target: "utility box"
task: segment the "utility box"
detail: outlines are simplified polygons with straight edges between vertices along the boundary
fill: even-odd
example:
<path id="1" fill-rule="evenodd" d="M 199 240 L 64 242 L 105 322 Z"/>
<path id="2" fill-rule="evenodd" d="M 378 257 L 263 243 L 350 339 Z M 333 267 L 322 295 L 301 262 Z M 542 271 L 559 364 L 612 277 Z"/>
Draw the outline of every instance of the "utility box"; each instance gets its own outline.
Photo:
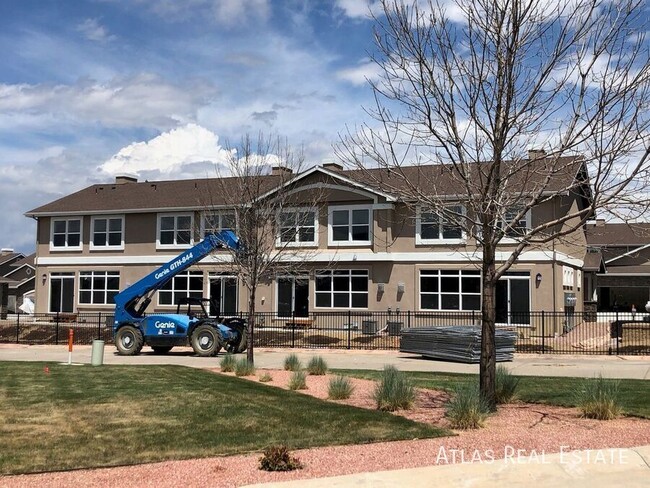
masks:
<path id="1" fill-rule="evenodd" d="M 403 322 L 393 321 L 389 321 L 387 322 L 388 334 L 390 336 L 399 336 L 403 327 L 404 323 Z"/>
<path id="2" fill-rule="evenodd" d="M 373 320 L 363 320 L 362 323 L 362 334 L 373 335 L 377 333 L 378 328 L 377 321 Z"/>

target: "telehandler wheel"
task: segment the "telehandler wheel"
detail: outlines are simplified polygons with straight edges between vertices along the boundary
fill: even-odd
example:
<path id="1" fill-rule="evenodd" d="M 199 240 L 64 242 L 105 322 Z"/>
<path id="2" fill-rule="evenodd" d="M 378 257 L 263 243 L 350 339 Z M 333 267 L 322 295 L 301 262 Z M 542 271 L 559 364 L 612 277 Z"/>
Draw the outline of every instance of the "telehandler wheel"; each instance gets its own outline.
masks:
<path id="1" fill-rule="evenodd" d="M 237 318 L 230 319 L 224 320 L 224 325 L 237 331 L 239 336 L 237 341 L 230 342 L 227 347 L 228 352 L 233 353 L 240 353 L 244 352 L 247 348 L 247 325 L 245 321 L 241 319 Z"/>
<path id="2" fill-rule="evenodd" d="M 115 343 L 119 355 L 129 356 L 138 354 L 141 352 L 144 342 L 143 335 L 139 329 L 131 325 L 125 325 L 118 330 L 115 337 Z"/>
<path id="3" fill-rule="evenodd" d="M 205 357 L 216 356 L 221 348 L 221 338 L 219 333 L 215 327 L 208 323 L 202 323 L 195 328 L 191 336 L 191 345 L 194 351 L 198 356 Z"/>
<path id="4" fill-rule="evenodd" d="M 151 346 L 152 351 L 153 349 L 154 354 L 159 355 L 167 354 L 173 347 L 174 346 Z"/>

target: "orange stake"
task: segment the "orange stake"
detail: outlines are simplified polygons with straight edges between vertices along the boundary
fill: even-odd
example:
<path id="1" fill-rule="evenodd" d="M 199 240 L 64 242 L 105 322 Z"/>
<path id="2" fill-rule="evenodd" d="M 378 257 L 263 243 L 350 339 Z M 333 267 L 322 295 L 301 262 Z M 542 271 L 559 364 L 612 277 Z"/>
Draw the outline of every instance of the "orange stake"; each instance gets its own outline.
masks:
<path id="1" fill-rule="evenodd" d="M 72 354 L 73 346 L 73 342 L 74 332 L 72 328 L 69 329 L 68 346 L 69 353 L 68 358 L 68 365 L 71 365 Z"/>

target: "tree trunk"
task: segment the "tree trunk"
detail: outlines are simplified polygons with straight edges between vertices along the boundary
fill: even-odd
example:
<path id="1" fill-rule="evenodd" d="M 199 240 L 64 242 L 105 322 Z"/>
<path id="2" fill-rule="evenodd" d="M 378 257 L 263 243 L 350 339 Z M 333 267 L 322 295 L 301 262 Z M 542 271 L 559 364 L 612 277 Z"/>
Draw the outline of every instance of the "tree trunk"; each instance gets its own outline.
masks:
<path id="1" fill-rule="evenodd" d="M 483 270 L 482 322 L 481 358 L 480 359 L 480 391 L 481 397 L 485 400 L 491 411 L 496 411 L 496 401 L 495 397 L 496 385 L 495 323 L 496 321 L 496 304 L 495 253 L 494 248 L 486 246 L 484 249 Z"/>
<path id="2" fill-rule="evenodd" d="M 249 293 L 247 321 L 247 359 L 250 364 L 254 364 L 254 352 L 253 339 L 255 320 L 255 295 L 256 287 L 252 287 Z"/>

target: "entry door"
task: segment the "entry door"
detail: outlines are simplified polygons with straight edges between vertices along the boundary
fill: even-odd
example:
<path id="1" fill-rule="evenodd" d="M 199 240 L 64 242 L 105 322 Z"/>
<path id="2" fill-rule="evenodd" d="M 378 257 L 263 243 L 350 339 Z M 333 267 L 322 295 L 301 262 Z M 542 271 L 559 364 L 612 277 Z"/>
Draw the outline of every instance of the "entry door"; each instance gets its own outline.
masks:
<path id="1" fill-rule="evenodd" d="M 278 287 L 277 302 L 278 317 L 308 317 L 309 313 L 309 280 L 305 277 L 279 277 L 277 283 Z"/>
<path id="2" fill-rule="evenodd" d="M 49 308 L 51 313 L 61 312 L 62 313 L 72 313 L 74 306 L 74 274 L 70 273 L 52 273 L 50 277 L 50 303 Z"/>
<path id="3" fill-rule="evenodd" d="M 498 281 L 496 291 L 496 323 L 513 325 L 516 324 L 530 324 L 530 277 L 528 273 L 513 273 L 503 277 Z"/>
<path id="4" fill-rule="evenodd" d="M 222 317 L 235 316 L 238 312 L 237 278 L 233 276 L 221 275 L 210 275 L 209 304 L 209 313 L 211 316 Z"/>

